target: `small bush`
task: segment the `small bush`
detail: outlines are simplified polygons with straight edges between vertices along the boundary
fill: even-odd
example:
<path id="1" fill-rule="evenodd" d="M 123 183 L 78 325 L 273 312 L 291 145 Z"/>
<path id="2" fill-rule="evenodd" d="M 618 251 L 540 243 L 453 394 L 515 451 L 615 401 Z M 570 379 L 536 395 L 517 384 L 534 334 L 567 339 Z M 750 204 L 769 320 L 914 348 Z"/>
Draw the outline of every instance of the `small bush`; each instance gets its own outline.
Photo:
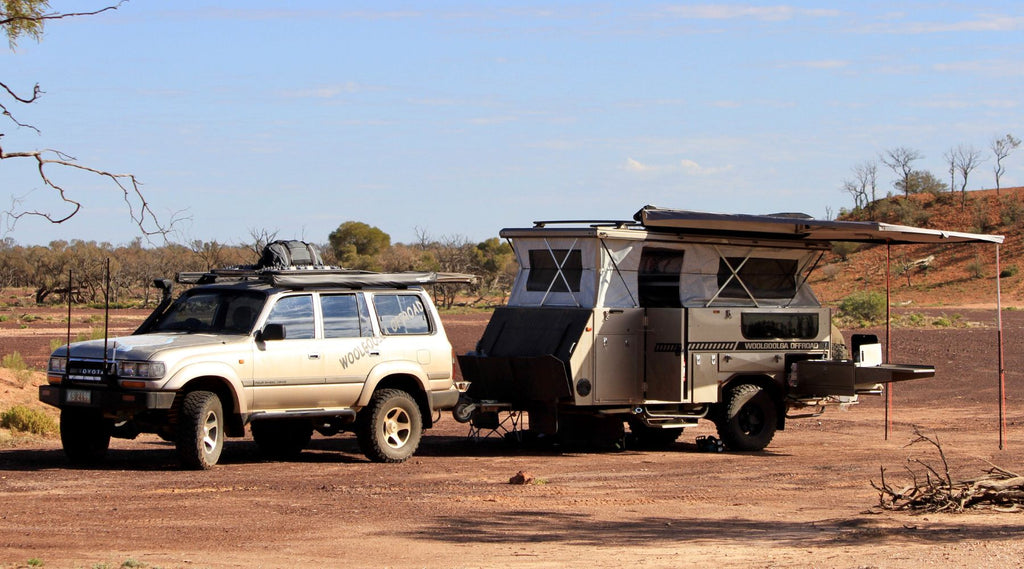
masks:
<path id="1" fill-rule="evenodd" d="M 15 350 L 14 352 L 4 355 L 0 360 L 0 366 L 16 372 L 20 371 L 24 371 L 28 369 L 28 366 L 21 354 Z"/>
<path id="2" fill-rule="evenodd" d="M 867 322 L 875 322 L 884 319 L 886 312 L 886 298 L 883 294 L 873 291 L 860 291 L 852 294 L 842 300 L 840 304 L 839 309 L 845 317 L 855 320 Z"/>
<path id="3" fill-rule="evenodd" d="M 975 257 L 975 259 L 967 263 L 966 267 L 965 267 L 970 276 L 974 278 L 981 278 L 985 275 L 986 269 L 985 264 L 979 257 Z"/>
<path id="4" fill-rule="evenodd" d="M 832 242 L 831 248 L 832 252 L 836 255 L 843 261 L 848 260 L 849 256 L 856 252 L 860 248 L 860 244 L 852 242 L 840 242 Z"/>
<path id="5" fill-rule="evenodd" d="M 822 273 L 825 278 L 830 281 L 835 280 L 840 273 L 841 269 L 838 265 L 833 264 L 827 265 L 822 269 Z"/>
<path id="6" fill-rule="evenodd" d="M 948 327 L 952 326 L 952 322 L 948 319 L 944 317 L 939 317 L 932 321 L 933 326 L 942 327 Z"/>
<path id="7" fill-rule="evenodd" d="M 56 433 L 58 429 L 56 421 L 50 416 L 39 410 L 29 408 L 23 405 L 17 405 L 0 414 L 0 426 L 11 430 L 41 435 Z"/>
<path id="8" fill-rule="evenodd" d="M 1016 225 L 1024 220 L 1024 205 L 1018 197 L 1015 195 L 1003 200 L 1000 205 L 1000 219 L 1003 225 Z"/>
<path id="9" fill-rule="evenodd" d="M 1014 265 L 1015 266 L 1009 266 L 1001 270 L 999 274 L 1000 278 L 1007 278 L 1015 276 L 1018 272 L 1018 268 Z"/>

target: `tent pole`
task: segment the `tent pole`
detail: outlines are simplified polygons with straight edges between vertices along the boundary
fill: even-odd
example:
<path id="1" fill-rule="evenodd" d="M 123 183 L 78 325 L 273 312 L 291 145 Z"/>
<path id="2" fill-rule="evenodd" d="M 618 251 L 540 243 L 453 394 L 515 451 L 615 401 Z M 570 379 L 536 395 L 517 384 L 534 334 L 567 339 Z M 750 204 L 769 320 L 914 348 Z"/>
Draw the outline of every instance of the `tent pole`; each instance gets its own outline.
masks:
<path id="1" fill-rule="evenodd" d="M 1005 386 L 1005 378 L 1003 340 L 1003 328 L 1001 312 L 1000 245 L 996 243 L 996 253 L 995 257 L 997 314 L 998 369 L 999 381 L 999 450 L 1005 449 L 1005 405 L 1006 401 Z"/>
<path id="2" fill-rule="evenodd" d="M 890 280 L 891 266 L 891 241 L 887 241 L 886 244 L 886 349 L 886 363 L 891 363 L 891 284 Z M 891 429 L 892 383 L 886 383 L 885 392 L 885 416 L 884 439 L 888 441 Z"/>

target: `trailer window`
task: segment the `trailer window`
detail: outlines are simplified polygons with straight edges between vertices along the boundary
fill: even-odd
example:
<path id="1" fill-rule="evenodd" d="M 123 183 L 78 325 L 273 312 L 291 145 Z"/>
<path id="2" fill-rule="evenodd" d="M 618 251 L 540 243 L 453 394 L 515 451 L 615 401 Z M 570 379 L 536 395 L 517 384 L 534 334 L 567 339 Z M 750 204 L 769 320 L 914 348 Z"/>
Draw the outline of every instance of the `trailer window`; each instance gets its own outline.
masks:
<path id="1" fill-rule="evenodd" d="M 718 273 L 718 287 L 726 285 L 719 296 L 725 298 L 749 298 L 751 294 L 756 298 L 792 298 L 796 293 L 796 283 L 797 261 L 789 259 L 756 258 L 731 257 L 721 260 Z M 736 277 L 730 278 L 735 267 L 740 267 Z M 744 288 L 744 284 L 750 293 L 748 294 Z"/>
<path id="2" fill-rule="evenodd" d="M 741 316 L 741 328 L 744 338 L 754 340 L 781 339 L 793 339 L 808 340 L 817 338 L 819 330 L 819 315 L 815 313 L 762 313 L 744 312 Z"/>
<path id="3" fill-rule="evenodd" d="M 680 276 L 683 265 L 683 251 L 651 248 L 645 248 L 641 254 L 638 277 L 638 287 L 640 307 L 651 307 L 682 308 L 679 289 L 680 285 Z"/>
<path id="4" fill-rule="evenodd" d="M 564 249 L 536 249 L 529 251 L 530 268 L 527 286 L 527 291 L 574 292 L 579 292 L 582 273 L 582 255 L 579 249 L 568 250 Z"/>

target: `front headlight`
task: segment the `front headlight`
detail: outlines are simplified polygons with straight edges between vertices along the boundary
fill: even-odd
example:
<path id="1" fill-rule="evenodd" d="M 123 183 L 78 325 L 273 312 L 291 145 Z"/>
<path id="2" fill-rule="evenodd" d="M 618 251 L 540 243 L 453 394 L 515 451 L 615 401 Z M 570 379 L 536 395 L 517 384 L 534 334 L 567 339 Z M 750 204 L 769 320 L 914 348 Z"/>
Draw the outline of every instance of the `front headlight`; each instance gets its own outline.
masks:
<path id="1" fill-rule="evenodd" d="M 65 373 L 66 369 L 67 361 L 67 357 L 60 357 L 50 356 L 47 369 L 48 373 L 61 374 Z"/>
<path id="2" fill-rule="evenodd" d="M 145 361 L 139 362 L 123 361 L 118 363 L 118 376 L 126 378 L 153 379 L 162 378 L 165 372 L 165 367 L 163 362 L 151 362 Z"/>

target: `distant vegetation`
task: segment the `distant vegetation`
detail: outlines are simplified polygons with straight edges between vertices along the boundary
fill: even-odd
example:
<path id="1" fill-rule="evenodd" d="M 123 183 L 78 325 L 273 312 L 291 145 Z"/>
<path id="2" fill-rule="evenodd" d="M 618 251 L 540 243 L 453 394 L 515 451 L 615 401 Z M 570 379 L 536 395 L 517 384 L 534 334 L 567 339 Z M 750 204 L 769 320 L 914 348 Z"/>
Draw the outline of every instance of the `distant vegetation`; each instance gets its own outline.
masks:
<path id="1" fill-rule="evenodd" d="M 155 278 L 172 278 L 179 272 L 208 270 L 221 267 L 256 264 L 265 244 L 277 238 L 275 233 L 262 232 L 251 235 L 253 241 L 242 246 L 195 240 L 187 245 L 173 244 L 145 248 L 139 238 L 126 246 L 92 241 L 55 241 L 46 246 L 22 246 L 9 239 L 0 242 L 0 291 L 12 287 L 26 287 L 32 289 L 36 304 L 54 304 L 67 302 L 69 295 L 74 303 L 95 304 L 105 302 L 107 261 L 110 265 L 109 301 L 113 306 L 148 305 L 156 300 L 151 284 Z M 457 294 L 503 298 L 511 285 L 516 267 L 511 247 L 496 237 L 476 244 L 461 236 L 445 236 L 435 240 L 422 233 L 415 244 L 392 244 L 389 236 L 379 229 L 360 222 L 348 221 L 329 236 L 329 243 L 316 245 L 325 263 L 349 268 L 390 272 L 405 271 L 431 271 L 470 273 L 480 277 L 480 282 L 472 287 L 457 290 L 450 285 L 437 286 L 438 303 L 445 307 L 453 305 Z"/>

